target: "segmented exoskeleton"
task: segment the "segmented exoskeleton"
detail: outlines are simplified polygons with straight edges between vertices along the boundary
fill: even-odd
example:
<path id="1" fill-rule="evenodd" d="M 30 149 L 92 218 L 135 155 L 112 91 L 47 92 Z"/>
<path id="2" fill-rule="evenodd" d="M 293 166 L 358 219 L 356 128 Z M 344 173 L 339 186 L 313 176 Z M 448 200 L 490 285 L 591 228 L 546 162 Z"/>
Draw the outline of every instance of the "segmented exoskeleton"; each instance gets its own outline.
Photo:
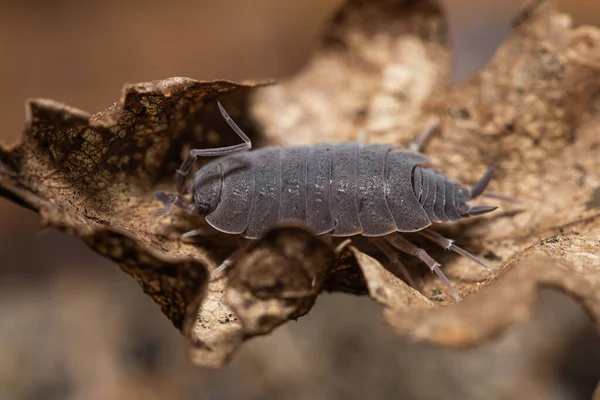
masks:
<path id="1" fill-rule="evenodd" d="M 327 234 L 337 237 L 359 235 L 371 237 L 375 245 L 393 262 L 404 270 L 393 248 L 417 257 L 439 276 L 457 300 L 458 296 L 434 259 L 396 232 L 417 232 L 441 246 L 470 258 L 487 269 L 492 269 L 485 263 L 428 228 L 434 222 L 447 222 L 492 211 L 498 207 L 486 206 L 471 206 L 467 203 L 482 193 L 493 175 L 491 168 L 470 191 L 433 169 L 424 167 L 428 159 L 418 152 L 418 145 L 412 146 L 412 150 L 400 150 L 389 144 L 377 144 L 363 145 L 355 143 L 322 144 L 287 147 L 267 147 L 251 151 L 251 142 L 218 102 L 218 107 L 229 125 L 244 142 L 237 145 L 211 149 L 192 149 L 177 173 L 178 194 L 156 193 L 156 197 L 164 203 L 166 212 L 170 211 L 173 204 L 193 214 L 204 215 L 208 223 L 218 231 L 230 234 L 238 234 L 249 239 L 257 239 L 276 224 L 285 221 L 302 221 L 318 235 Z M 198 156 L 220 156 L 196 171 L 191 190 L 192 202 L 186 201 L 186 177 Z M 229 258 L 216 270 L 221 271 L 234 260 Z M 420 143 L 429 134 L 430 130 L 422 133 Z"/>

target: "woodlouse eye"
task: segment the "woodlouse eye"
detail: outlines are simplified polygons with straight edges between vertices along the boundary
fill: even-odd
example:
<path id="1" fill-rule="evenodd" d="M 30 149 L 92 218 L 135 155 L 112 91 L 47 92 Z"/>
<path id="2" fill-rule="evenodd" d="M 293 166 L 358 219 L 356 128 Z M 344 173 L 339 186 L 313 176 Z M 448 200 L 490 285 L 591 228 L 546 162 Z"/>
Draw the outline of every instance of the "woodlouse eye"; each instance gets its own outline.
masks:
<path id="1" fill-rule="evenodd" d="M 209 213 L 210 209 L 210 205 L 206 203 L 197 203 L 196 206 L 196 213 L 199 215 L 205 215 Z"/>

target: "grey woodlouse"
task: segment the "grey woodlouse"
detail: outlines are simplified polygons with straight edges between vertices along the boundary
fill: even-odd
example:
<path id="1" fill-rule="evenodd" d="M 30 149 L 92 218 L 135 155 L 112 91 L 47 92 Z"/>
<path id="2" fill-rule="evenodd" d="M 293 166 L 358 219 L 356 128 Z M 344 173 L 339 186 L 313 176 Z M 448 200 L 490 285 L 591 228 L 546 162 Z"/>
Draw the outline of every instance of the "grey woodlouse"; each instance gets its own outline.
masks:
<path id="1" fill-rule="evenodd" d="M 220 232 L 240 235 L 249 239 L 257 239 L 278 222 L 295 220 L 303 222 L 318 235 L 329 234 L 335 237 L 347 237 L 357 235 L 369 237 L 380 251 L 403 272 L 408 281 L 412 283 L 396 251 L 416 256 L 438 275 L 455 299 L 459 297 L 435 260 L 424 251 L 396 232 L 416 232 L 446 249 L 467 257 L 491 271 L 490 266 L 444 237 L 428 228 L 433 223 L 449 222 L 494 211 L 496 206 L 469 206 L 468 202 L 483 193 L 493 175 L 493 167 L 469 190 L 434 169 L 422 166 L 428 159 L 418 151 L 432 130 L 422 132 L 409 150 L 397 149 L 392 144 L 377 144 L 363 145 L 356 143 L 322 144 L 288 147 L 266 147 L 251 151 L 251 141 L 229 116 L 221 104 L 217 101 L 221 113 L 229 125 L 243 141 L 241 144 L 213 149 L 192 149 L 177 172 L 177 194 L 155 193 L 155 197 L 165 205 L 164 213 L 169 213 L 174 205 L 192 214 L 203 215 L 211 226 Z M 187 194 L 186 176 L 199 156 L 217 158 L 202 167 L 196 172 L 191 189 L 192 202 L 183 197 Z M 233 254 L 214 271 L 213 275 L 223 270 L 235 260 Z"/>

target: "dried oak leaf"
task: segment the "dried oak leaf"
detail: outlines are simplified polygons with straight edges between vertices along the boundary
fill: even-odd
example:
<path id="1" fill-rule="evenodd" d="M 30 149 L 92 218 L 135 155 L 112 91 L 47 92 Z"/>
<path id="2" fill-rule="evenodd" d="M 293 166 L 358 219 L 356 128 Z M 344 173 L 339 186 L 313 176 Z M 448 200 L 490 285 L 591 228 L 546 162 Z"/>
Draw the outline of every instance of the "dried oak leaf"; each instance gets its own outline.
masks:
<path id="1" fill-rule="evenodd" d="M 161 81 L 128 85 L 124 89 L 121 101 L 102 112 L 92 115 L 51 100 L 35 99 L 27 102 L 27 119 L 25 132 L 20 142 L 10 148 L 0 148 L 0 194 L 40 212 L 43 225 L 55 227 L 80 237 L 94 250 L 117 261 L 123 270 L 133 276 L 178 328 L 186 329 L 185 321 L 195 320 L 206 290 L 208 266 L 226 257 L 236 247 L 229 237 L 221 237 L 218 245 L 210 245 L 210 238 L 201 246 L 180 240 L 180 232 L 197 227 L 201 222 L 177 213 L 159 219 L 154 213 L 161 207 L 152 197 L 155 189 L 172 189 L 174 172 L 179 166 L 185 148 L 232 144 L 237 138 L 216 134 L 227 129 L 214 101 L 217 95 L 235 117 L 244 111 L 250 91 L 269 82 L 236 83 L 227 81 L 199 82 L 185 78 L 174 78 Z M 210 338 L 194 340 L 199 346 L 211 347 Z M 251 135 L 251 128 L 242 115 L 238 120 Z M 215 310 L 215 320 L 208 326 L 219 325 L 220 310 Z"/>
<path id="2" fill-rule="evenodd" d="M 600 186 L 598 115 L 600 32 L 593 28 L 572 28 L 567 17 L 546 6 L 538 8 L 514 31 L 485 70 L 456 88 L 446 87 L 450 63 L 443 15 L 433 3 L 395 0 L 355 1 L 346 3 L 330 23 L 322 46 L 302 73 L 279 85 L 259 88 L 253 83 L 197 82 L 180 78 L 128 86 L 121 102 L 94 116 L 45 100 L 29 101 L 28 126 L 21 143 L 10 149 L 0 149 L 0 192 L 41 213 L 44 223 L 80 236 L 94 249 L 116 260 L 125 271 L 133 275 L 191 341 L 191 356 L 196 364 L 218 367 L 247 337 L 268 332 L 286 320 L 306 313 L 321 289 L 367 294 L 385 306 L 385 319 L 396 331 L 445 346 L 473 346 L 527 317 L 538 284 L 553 285 L 578 298 L 600 325 L 600 214 L 596 200 Z M 467 260 L 429 247 L 465 301 L 450 307 L 438 307 L 449 301 L 439 282 L 416 263 L 407 262 L 419 290 L 411 288 L 382 266 L 377 255 L 368 255 L 359 240 L 331 266 L 334 256 L 328 244 L 299 228 L 279 227 L 249 246 L 229 273 L 207 284 L 206 273 L 238 247 L 233 236 L 217 235 L 190 242 L 181 240 L 179 234 L 204 223 L 180 212 L 158 219 L 151 215 L 158 207 L 151 194 L 155 189 L 174 191 L 173 173 L 187 148 L 229 144 L 237 141 L 218 114 L 213 101 L 217 95 L 243 128 L 266 143 L 281 144 L 351 141 L 364 136 L 371 142 L 389 142 L 405 145 L 433 115 L 441 121 L 440 133 L 425 149 L 433 164 L 450 176 L 472 184 L 493 161 L 500 165 L 492 190 L 522 199 L 523 205 L 501 204 L 502 211 L 469 221 L 440 227 L 445 234 L 495 266 L 492 276 Z"/>
<path id="3" fill-rule="evenodd" d="M 351 1 L 337 14 L 317 55 L 301 73 L 287 82 L 258 91 L 253 106 L 254 114 L 271 141 L 290 144 L 366 139 L 370 142 L 407 144 L 431 117 L 440 119 L 440 132 L 425 148 L 432 164 L 451 177 L 472 184 L 495 162 L 499 168 L 490 190 L 518 198 L 522 204 L 493 201 L 502 208 L 494 213 L 459 223 L 438 226 L 441 231 L 494 266 L 495 272 L 492 276 L 467 259 L 431 249 L 434 258 L 440 260 L 455 289 L 467 300 L 453 307 L 433 307 L 449 300 L 438 280 L 426 273 L 417 278 L 418 293 L 384 269 L 378 260 L 352 248 L 371 297 L 385 306 L 385 320 L 395 331 L 441 345 L 459 347 L 476 345 L 529 316 L 537 285 L 553 285 L 581 300 L 600 330 L 600 142 L 600 30 L 590 27 L 573 27 L 568 16 L 558 13 L 550 3 L 531 9 L 482 71 L 454 88 L 446 85 L 450 72 L 443 17 L 430 2 L 372 1 Z M 325 289 L 341 290 L 336 275 L 347 281 L 351 268 L 337 267 L 327 279 Z M 410 272 L 417 274 L 425 267 L 413 265 Z"/>

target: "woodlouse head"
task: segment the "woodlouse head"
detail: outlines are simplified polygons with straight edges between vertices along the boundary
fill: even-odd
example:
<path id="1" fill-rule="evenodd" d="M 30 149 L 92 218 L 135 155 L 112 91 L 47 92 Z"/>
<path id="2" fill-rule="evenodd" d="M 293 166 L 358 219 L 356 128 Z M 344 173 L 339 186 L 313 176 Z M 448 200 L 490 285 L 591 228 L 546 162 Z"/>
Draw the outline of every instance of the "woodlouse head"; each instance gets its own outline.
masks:
<path id="1" fill-rule="evenodd" d="M 221 192 L 222 180 L 222 176 L 218 162 L 217 163 L 206 165 L 196 172 L 192 187 L 192 202 L 191 213 L 199 215 L 206 215 L 213 211 L 217 207 Z"/>

